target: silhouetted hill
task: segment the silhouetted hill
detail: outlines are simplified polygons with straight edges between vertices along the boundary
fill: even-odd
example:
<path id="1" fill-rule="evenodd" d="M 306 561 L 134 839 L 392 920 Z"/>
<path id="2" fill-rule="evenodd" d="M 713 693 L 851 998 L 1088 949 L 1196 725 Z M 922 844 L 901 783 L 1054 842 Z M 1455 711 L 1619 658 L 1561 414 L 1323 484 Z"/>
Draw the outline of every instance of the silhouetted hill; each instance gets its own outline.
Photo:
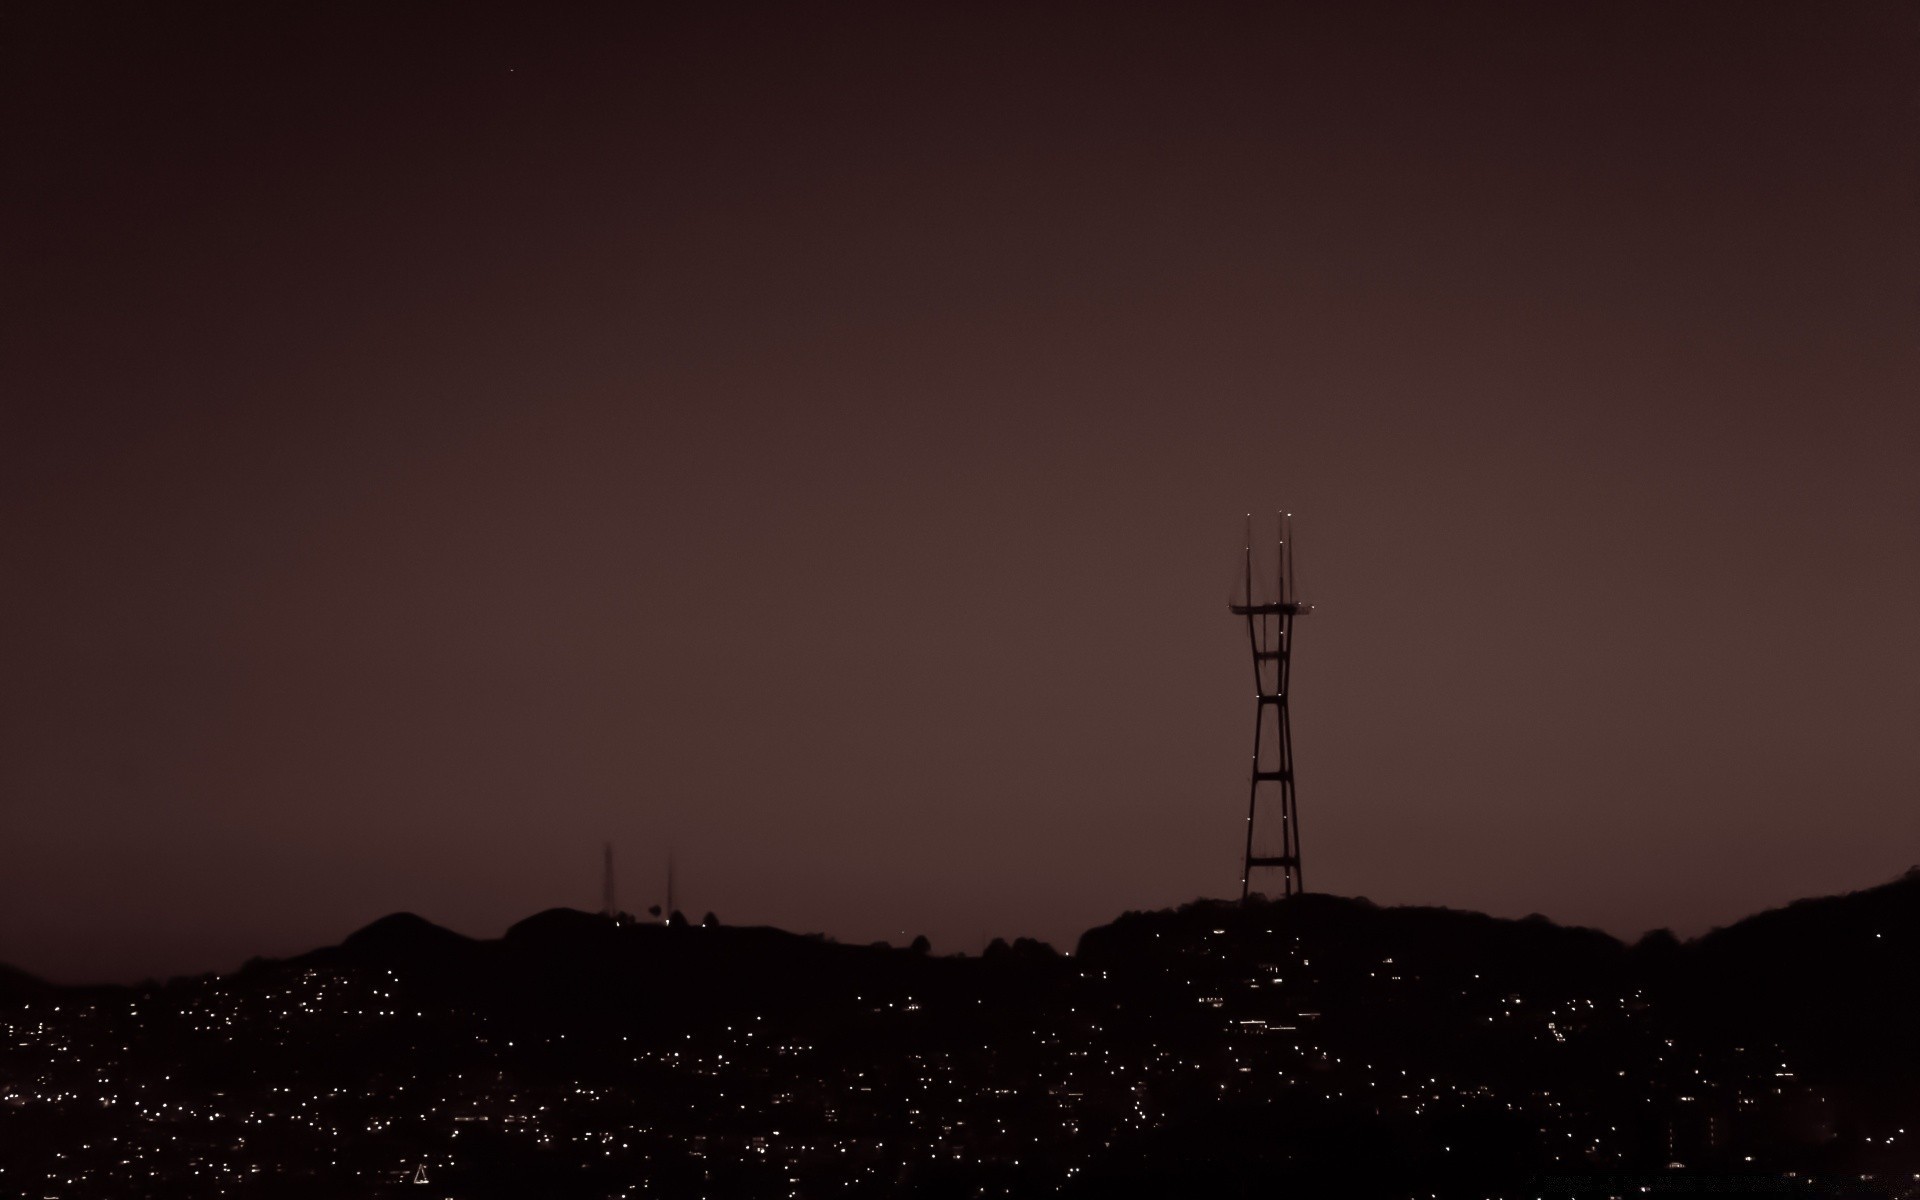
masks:
<path id="1" fill-rule="evenodd" d="M 52 986 L 27 972 L 6 964 L 0 964 L 0 1001 L 36 995 L 49 990 Z"/>
<path id="2" fill-rule="evenodd" d="M 773 928 L 639 922 L 559 907 L 516 922 L 500 939 L 469 939 L 407 913 L 384 917 L 335 945 L 279 963 L 256 959 L 247 972 L 258 975 L 323 969 L 370 968 L 389 973 L 412 993 L 439 1004 L 516 1022 L 561 1022 L 609 1028 L 635 1021 L 704 1026 L 775 1012 L 790 1021 L 834 1022 L 857 1008 L 863 995 L 957 985 L 982 988 L 982 996 L 1004 987 L 1028 988 L 1038 974 L 1063 978 L 1069 967 L 1044 944 L 1023 939 L 979 959 L 937 958 L 912 948 L 843 945 L 819 935 L 800 935 Z"/>
<path id="3" fill-rule="evenodd" d="M 1381 907 L 1363 899 L 1314 894 L 1283 901 L 1197 901 L 1173 910 L 1131 912 L 1081 935 L 1073 963 L 1117 974 L 1134 985 L 1183 966 L 1257 966 L 1290 954 L 1307 963 L 1317 1001 L 1354 1019 L 1381 1022 L 1394 1006 L 1380 1000 L 1378 981 L 1399 976 L 1472 1005 L 1510 995 L 1569 1001 L 1609 991 L 1642 989 L 1677 1020 L 1755 1039 L 1774 1035 L 1822 1062 L 1856 1062 L 1851 1078 L 1876 1079 L 1888 1051 L 1920 1053 L 1920 1023 L 1905 1020 L 1909 999 L 1920 991 L 1920 871 L 1897 881 L 1844 895 L 1801 900 L 1684 943 L 1652 936 L 1631 949 L 1602 931 L 1559 925 L 1539 915 L 1516 920 L 1438 907 Z M 772 1005 L 798 1012 L 848 1002 L 864 990 L 957 985 L 994 989 L 1005 975 L 1024 987 L 1069 975 L 1068 963 L 1039 942 L 998 942 L 979 958 L 934 957 L 885 946 L 852 946 L 772 928 L 643 924 L 557 907 L 518 921 L 500 939 L 473 940 L 405 912 L 381 918 L 333 946 L 288 961 L 288 967 L 348 964 L 385 969 L 436 996 L 530 1015 L 547 1010 L 712 1020 Z M 1419 1023 L 1430 1026 L 1446 1014 L 1428 1012 Z"/>
<path id="4" fill-rule="evenodd" d="M 1862 971 L 1875 975 L 1889 969 L 1914 965 L 1910 959 L 1888 953 L 1920 934 L 1920 866 L 1887 883 L 1839 895 L 1803 899 L 1744 918 L 1730 926 L 1715 929 L 1691 944 L 1709 962 L 1730 963 L 1788 954 L 1817 966 L 1854 975 Z"/>
<path id="5" fill-rule="evenodd" d="M 1245 906 L 1229 901 L 1198 901 L 1175 910 L 1131 913 L 1082 935 L 1078 953 L 1084 961 L 1105 963 L 1146 958 L 1203 947 L 1216 955 L 1261 954 L 1280 944 L 1299 945 L 1327 963 L 1348 966 L 1390 959 L 1433 978 L 1463 976 L 1491 984 L 1507 981 L 1572 986 L 1621 969 L 1627 949 L 1613 937 L 1597 930 L 1560 926 L 1539 915 L 1514 921 L 1474 912 L 1435 907 L 1379 907 L 1364 899 L 1311 894 L 1284 901 L 1253 900 Z"/>
<path id="6" fill-rule="evenodd" d="M 369 1196 L 412 1181 L 423 1162 L 442 1197 L 614 1196 L 643 1180 L 652 1192 L 723 1197 L 814 1195 L 1268 1195 L 1539 1195 L 1535 1180 L 1685 1175 L 1818 1180 L 1822 1194 L 1843 1195 L 1873 1172 L 1920 1172 L 1918 1024 L 1909 1016 L 1920 975 L 1920 873 L 1877 888 L 1787 905 L 1685 943 L 1657 933 L 1630 948 L 1600 931 L 1435 907 L 1386 907 L 1330 894 L 1128 913 L 1083 935 L 1072 958 L 1030 939 L 996 940 L 979 956 L 946 956 L 757 927 L 640 922 L 562 908 L 536 913 L 492 939 L 471 939 L 405 912 L 380 919 L 331 946 L 235 972 L 122 989 L 61 989 L 0 969 L 0 1136 L 34 1164 L 23 1177 L 57 1181 L 96 1144 L 127 1147 L 85 1195 L 195 1195 L 206 1171 L 271 1181 L 271 1196 Z"/>
<path id="7" fill-rule="evenodd" d="M 437 925 L 411 912 L 398 912 L 378 919 L 347 936 L 341 944 L 345 946 L 365 949 L 439 947 L 469 944 L 472 939 Z"/>
<path id="8" fill-rule="evenodd" d="M 1913 1016 L 1920 993 L 1920 868 L 1886 884 L 1840 895 L 1806 899 L 1754 915 L 1683 945 L 1654 977 L 1655 998 L 1676 1013 L 1735 1042 L 1773 1041 L 1799 1069 L 1836 1082 L 1914 1096 L 1920 1073 L 1920 1021 Z"/>
<path id="9" fill-rule="evenodd" d="M 245 968 L 251 974 L 270 974 L 287 969 L 302 970 L 317 967 L 379 969 L 425 980 L 434 979 L 448 987 L 473 985 L 481 976 L 484 943 L 435 924 L 415 914 L 403 912 L 382 917 L 352 933 L 336 946 L 321 948 L 285 961 L 254 959 Z"/>
<path id="10" fill-rule="evenodd" d="M 367 961 L 409 961 L 421 959 L 440 960 L 465 954 L 472 948 L 475 940 L 434 924 L 415 914 L 402 912 L 381 918 L 351 934 L 341 944 L 341 951 Z"/>
<path id="11" fill-rule="evenodd" d="M 562 907 L 542 911 L 510 926 L 503 937 L 506 941 L 520 944 L 535 945 L 544 943 L 559 945 L 570 944 L 580 948 L 586 948 L 606 943 L 619 934 L 620 925 L 603 915 Z"/>

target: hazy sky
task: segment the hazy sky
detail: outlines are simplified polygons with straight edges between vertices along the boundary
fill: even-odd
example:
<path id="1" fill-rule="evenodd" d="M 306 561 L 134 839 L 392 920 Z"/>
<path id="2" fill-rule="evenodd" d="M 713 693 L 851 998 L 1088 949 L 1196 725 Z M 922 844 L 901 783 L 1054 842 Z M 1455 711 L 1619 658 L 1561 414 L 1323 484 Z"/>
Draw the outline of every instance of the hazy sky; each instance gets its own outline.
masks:
<path id="1" fill-rule="evenodd" d="M 861 940 L 929 935 L 940 952 L 1022 933 L 1063 943 L 1123 910 L 1236 893 L 1252 709 L 1244 631 L 1224 611 L 1245 511 L 1294 511 L 1305 598 L 1292 700 L 1307 881 L 1316 890 L 1686 934 L 1795 897 L 1875 884 L 1920 860 L 1920 332 L 1915 8 L 1908 3 L 623 6 L 566 17 L 543 5 L 6 6 L 0 412 L 0 959 L 65 981 L 188 972 L 309 948 L 401 908 L 480 936 L 548 905 L 597 906 L 602 841 L 615 842 L 628 907 L 657 902 L 671 846 L 685 909 Z"/>

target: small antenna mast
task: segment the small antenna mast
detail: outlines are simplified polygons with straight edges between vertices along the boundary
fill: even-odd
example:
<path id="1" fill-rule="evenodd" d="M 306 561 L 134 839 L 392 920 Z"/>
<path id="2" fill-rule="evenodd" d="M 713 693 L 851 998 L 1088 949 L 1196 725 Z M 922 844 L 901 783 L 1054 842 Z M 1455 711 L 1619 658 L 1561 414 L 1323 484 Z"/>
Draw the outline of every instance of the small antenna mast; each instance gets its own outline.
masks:
<path id="1" fill-rule="evenodd" d="M 1250 606 L 1253 602 L 1253 573 L 1251 549 L 1252 536 L 1251 523 L 1251 515 L 1249 512 L 1246 517 L 1245 552 L 1245 602 Z"/>
<path id="2" fill-rule="evenodd" d="M 1283 598 L 1289 603 L 1293 602 L 1298 588 L 1297 571 L 1294 558 L 1294 541 L 1291 531 L 1291 514 L 1287 512 L 1284 516 L 1284 531 L 1282 535 L 1284 540 L 1286 559 L 1285 573 L 1288 594 Z"/>
<path id="3" fill-rule="evenodd" d="M 1289 533 L 1284 515 L 1276 513 L 1276 530 L 1276 600 L 1284 603 L 1290 599 L 1287 575 L 1287 552 L 1289 548 Z"/>

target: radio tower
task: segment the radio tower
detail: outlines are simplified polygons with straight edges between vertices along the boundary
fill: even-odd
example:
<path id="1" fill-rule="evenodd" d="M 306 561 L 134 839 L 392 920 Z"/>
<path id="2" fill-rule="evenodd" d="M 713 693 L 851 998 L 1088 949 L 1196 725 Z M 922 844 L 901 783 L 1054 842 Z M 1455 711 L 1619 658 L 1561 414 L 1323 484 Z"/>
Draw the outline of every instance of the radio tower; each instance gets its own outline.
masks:
<path id="1" fill-rule="evenodd" d="M 1247 519 L 1244 580 L 1238 602 L 1229 602 L 1230 613 L 1245 616 L 1256 681 L 1256 721 L 1242 881 L 1242 903 L 1248 899 L 1251 875 L 1256 868 L 1278 868 L 1282 873 L 1282 895 L 1290 897 L 1304 892 L 1288 709 L 1288 688 L 1294 619 L 1312 612 L 1312 606 L 1296 601 L 1290 514 L 1279 514 L 1274 594 L 1269 599 L 1256 592 L 1251 517 Z M 1270 815 L 1277 800 L 1280 831 L 1279 854 L 1255 854 L 1255 827 L 1264 812 Z"/>

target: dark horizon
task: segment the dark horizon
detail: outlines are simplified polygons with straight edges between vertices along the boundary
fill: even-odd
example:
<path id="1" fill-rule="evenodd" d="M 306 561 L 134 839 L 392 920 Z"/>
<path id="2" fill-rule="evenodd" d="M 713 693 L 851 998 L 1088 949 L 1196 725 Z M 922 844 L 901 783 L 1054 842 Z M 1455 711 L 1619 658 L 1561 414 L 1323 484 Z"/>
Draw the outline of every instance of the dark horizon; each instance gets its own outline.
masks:
<path id="1" fill-rule="evenodd" d="M 1920 1035 L 1909 1010 L 1920 970 L 1920 870 L 1883 886 L 1775 910 L 1688 944 L 1653 937 L 1629 949 L 1596 932 L 1445 910 L 1381 907 L 1309 893 L 1266 904 L 1227 900 L 1123 917 L 1085 934 L 1068 958 L 1036 942 L 997 942 L 981 957 L 932 956 L 925 947 L 856 946 L 768 929 L 641 922 L 570 910 L 540 912 L 485 942 L 459 937 L 416 918 L 388 917 L 331 946 L 230 974 L 133 989 L 51 989 L 0 973 L 0 1183 L 76 1197 L 248 1195 L 336 1200 L 429 1183 L 452 1200 L 632 1197 L 1006 1196 L 1329 1195 L 1390 1198 L 1753 1193 L 1884 1198 L 1920 1196 L 1920 1101 L 1911 1084 Z"/>
<path id="2" fill-rule="evenodd" d="M 58 981 L 182 975 L 321 945 L 394 910 L 479 933 L 555 905 L 595 906 L 602 843 L 617 845 L 621 896 L 655 902 L 670 847 L 689 914 L 955 951 L 1022 934 L 1059 944 L 1114 915 L 1238 890 L 1250 702 L 1243 629 L 1225 612 L 1245 511 L 1294 513 L 1304 600 L 1291 706 L 1310 889 L 1683 937 L 1793 899 L 1874 885 L 1920 861 L 1920 448 L 1915 30 L 1908 4 L 1849 5 L 1249 5 L 597 12 L 11 6 L 0 17 L 0 94 L 8 136 L 0 327 L 0 960 Z"/>
<path id="3" fill-rule="evenodd" d="M 821 940 L 851 949 L 885 947 L 949 957 L 977 957 L 1021 943 L 1070 957 L 1086 935 L 1138 918 L 1163 918 L 1210 906 L 1228 910 L 1250 904 L 1256 909 L 1286 903 L 1291 898 L 1254 889 L 1246 901 L 1231 895 L 1202 895 L 1164 907 L 1120 910 L 1063 941 L 1053 941 L 1010 929 L 985 934 L 977 946 L 937 947 L 922 935 L 844 942 L 827 931 L 784 928 L 776 924 L 724 922 L 714 913 L 654 905 L 620 906 L 611 915 L 620 922 L 645 926 L 678 923 L 692 928 L 710 920 L 721 927 L 771 932 L 786 936 Z M 252 954 L 229 966 L 131 979 L 63 979 L 25 971 L 26 978 L 60 988 L 145 987 L 207 976 L 235 977 L 264 963 L 295 961 L 351 943 L 358 937 L 400 922 L 412 932 L 415 922 L 477 943 L 511 937 L 514 928 L 563 914 L 585 917 L 608 916 L 606 909 L 562 904 L 524 914 L 494 933 L 456 928 L 407 909 L 388 912 L 326 940 L 278 954 Z M 1597 933 L 1630 950 L 1671 934 L 1679 945 L 1693 945 L 1751 921 L 1818 903 L 1830 903 L 1913 883 L 1920 878 L 1920 863 L 1894 876 L 1834 892 L 1793 897 L 1783 903 L 1756 910 L 1694 934 L 1676 933 L 1670 925 L 1651 928 L 1634 937 L 1575 923 L 1557 922 L 1536 911 L 1519 916 L 1491 914 L 1439 903 L 1378 904 L 1370 898 L 1321 891 L 1296 893 L 1344 904 L 1355 904 L 1388 912 L 1407 911 L 1439 912 L 1465 918 L 1489 917 L 1498 922 L 1544 922 L 1568 933 Z M 0 961 L 0 968 L 23 970 L 20 964 Z"/>

